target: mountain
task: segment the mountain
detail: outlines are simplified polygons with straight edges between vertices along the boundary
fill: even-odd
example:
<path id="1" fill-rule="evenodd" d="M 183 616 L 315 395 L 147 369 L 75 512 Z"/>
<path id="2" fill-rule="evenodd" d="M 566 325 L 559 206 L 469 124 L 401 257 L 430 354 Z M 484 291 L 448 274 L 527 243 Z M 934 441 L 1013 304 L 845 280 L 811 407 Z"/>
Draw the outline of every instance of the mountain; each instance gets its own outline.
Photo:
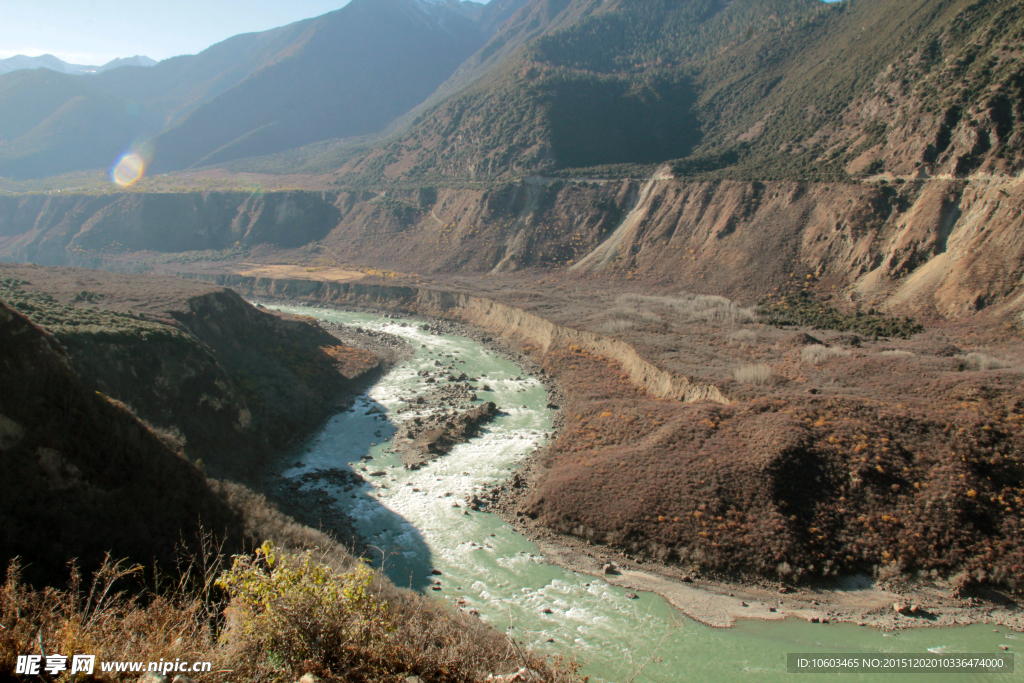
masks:
<path id="1" fill-rule="evenodd" d="M 77 170 L 110 167 L 128 147 L 152 137 L 202 103 L 232 87 L 287 48 L 300 35 L 306 22 L 264 32 L 233 37 L 197 55 L 167 59 L 151 67 L 125 66 L 86 77 L 57 73 L 49 69 L 26 70 L 0 75 L 0 177 L 35 178 Z"/>
<path id="2" fill-rule="evenodd" d="M 69 171 L 110 166 L 128 146 L 155 136 L 154 172 L 273 152 L 323 139 L 356 135 L 379 130 L 430 95 L 487 38 L 478 24 L 496 11 L 472 2 L 416 0 L 355 0 L 336 12 L 268 31 L 235 36 L 196 55 L 169 58 L 151 67 L 126 65 L 104 71 L 80 82 L 54 80 L 52 71 L 38 70 L 0 75 L 0 118 L 18 117 L 25 98 L 47 103 L 34 117 L 41 127 L 36 135 L 30 130 L 0 139 L 0 176 L 20 178 L 40 177 Z M 106 134 L 112 126 L 120 135 Z M 77 141 L 84 135 L 95 140 Z"/>
<path id="3" fill-rule="evenodd" d="M 357 173 L 373 173 L 379 157 L 390 157 L 394 166 L 414 169 L 421 177 L 478 179 L 546 169 L 628 163 L 649 164 L 685 156 L 700 142 L 702 122 L 698 108 L 700 65 L 731 46 L 753 28 L 772 33 L 774 39 L 828 9 L 817 0 L 739 0 L 649 1 L 625 0 L 614 4 L 598 0 L 533 0 L 504 22 L 499 32 L 455 74 L 465 87 L 423 113 L 407 132 L 354 168 Z"/>
<path id="4" fill-rule="evenodd" d="M 65 62 L 50 54 L 46 54 L 38 57 L 30 57 L 23 55 L 16 55 L 12 57 L 0 60 L 0 74 L 21 70 L 48 69 L 62 73 L 73 74 L 90 74 L 99 73 L 126 66 L 135 66 L 148 67 L 154 65 L 158 62 L 144 56 L 137 55 L 133 57 L 115 59 L 101 66 L 78 65 Z"/>
<path id="5" fill-rule="evenodd" d="M 573 174 L 582 169 L 615 177 L 647 175 L 666 162 L 678 177 L 841 180 L 884 173 L 907 177 L 1019 169 L 1023 135 L 1016 131 L 1024 102 L 1013 44 L 1024 23 L 1019 5 L 995 0 L 849 0 L 830 4 L 812 0 L 497 0 L 485 5 L 457 0 L 355 0 L 338 11 L 269 31 L 236 36 L 195 55 L 165 60 L 152 67 L 120 66 L 73 84 L 44 69 L 0 75 L 0 175 L 23 179 L 110 165 L 127 147 L 151 139 L 154 151 L 151 173 L 231 162 L 233 169 L 279 172 L 338 172 L 347 184 L 499 182 L 535 173 Z M 23 103 L 32 100 L 34 127 L 24 127 Z"/>
<path id="6" fill-rule="evenodd" d="M 162 132 L 199 106 L 231 88 L 290 49 L 313 21 L 307 20 L 269 31 L 234 36 L 196 55 L 173 57 L 150 67 L 128 64 L 86 77 L 60 73 L 47 69 L 24 70 L 0 76 L 0 177 L 36 178 L 84 169 L 109 168 L 128 148 Z"/>
<path id="7" fill-rule="evenodd" d="M 159 62 L 145 56 L 137 55 L 136 56 L 124 58 L 117 58 L 95 69 L 96 73 L 99 73 L 127 66 L 149 67 L 154 66 Z"/>
<path id="8" fill-rule="evenodd" d="M 462 10 L 455 11 L 447 3 L 432 3 L 421 0 L 355 0 L 343 8 L 313 20 L 291 46 L 274 60 L 229 90 L 202 105 L 174 127 L 154 139 L 153 173 L 280 151 L 324 139 L 362 135 L 379 129 L 426 98 L 485 40 L 476 24 Z"/>
<path id="9" fill-rule="evenodd" d="M 825 4 L 815 0 L 719 0 L 667 1 L 533 0 L 455 74 L 470 72 L 490 55 L 503 50 L 503 59 L 474 82 L 422 111 L 409 130 L 345 169 L 368 183 L 402 178 L 419 182 L 495 179 L 581 167 L 603 167 L 603 173 L 626 175 L 650 172 L 650 165 L 672 161 L 676 174 L 743 178 L 842 179 L 851 174 L 964 174 L 983 169 L 1017 169 L 1021 164 L 1021 137 L 1017 127 L 1024 100 L 1015 52 L 1024 17 L 1018 4 L 967 0 L 871 0 Z M 505 48 L 517 21 L 526 39 Z"/>
<path id="10" fill-rule="evenodd" d="M 91 81 L 97 77 L 74 76 L 46 69 L 17 71 L 0 77 L 0 167 L 0 177 L 42 177 L 85 168 L 108 167 L 136 139 L 157 125 L 148 112 L 121 99 L 97 90 Z"/>

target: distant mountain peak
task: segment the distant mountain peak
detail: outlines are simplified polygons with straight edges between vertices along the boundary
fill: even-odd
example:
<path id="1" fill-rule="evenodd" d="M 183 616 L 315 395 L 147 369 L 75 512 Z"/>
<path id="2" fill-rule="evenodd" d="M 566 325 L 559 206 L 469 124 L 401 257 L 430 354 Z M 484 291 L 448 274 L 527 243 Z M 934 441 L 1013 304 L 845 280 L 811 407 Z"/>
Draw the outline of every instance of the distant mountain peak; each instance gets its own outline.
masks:
<path id="1" fill-rule="evenodd" d="M 18 55 L 5 59 L 0 59 L 0 74 L 7 73 L 14 71 L 45 68 L 62 73 L 73 75 L 94 74 L 125 66 L 140 66 L 147 67 L 155 65 L 157 61 L 142 55 L 138 55 L 131 57 L 114 59 L 101 66 L 74 64 L 66 62 L 51 54 L 46 54 L 36 57 Z"/>
<path id="2" fill-rule="evenodd" d="M 133 66 L 150 67 L 156 65 L 158 62 L 146 56 L 140 55 L 136 55 L 132 57 L 117 58 L 108 62 L 99 68 L 96 72 L 104 71 L 125 66 Z"/>

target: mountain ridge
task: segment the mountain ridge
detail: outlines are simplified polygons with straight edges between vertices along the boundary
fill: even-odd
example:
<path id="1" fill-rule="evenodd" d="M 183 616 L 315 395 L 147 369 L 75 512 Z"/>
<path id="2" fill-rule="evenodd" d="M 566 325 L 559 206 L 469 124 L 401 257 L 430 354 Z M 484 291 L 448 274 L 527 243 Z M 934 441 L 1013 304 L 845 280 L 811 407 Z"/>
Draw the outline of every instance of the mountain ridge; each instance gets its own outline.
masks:
<path id="1" fill-rule="evenodd" d="M 341 9 L 313 20 L 291 46 L 233 88 L 199 107 L 178 125 L 154 138 L 153 172 L 224 161 L 286 149 L 328 138 L 366 134 L 419 103 L 482 41 L 471 20 L 441 5 L 405 0 L 378 0 L 372 3 L 356 0 Z M 334 86 L 328 91 L 318 86 L 330 77 Z M 189 155 L 185 151 L 202 138 L 198 150 Z M 411 17 L 407 10 L 418 11 Z"/>
<path id="2" fill-rule="evenodd" d="M 1024 19 L 1016 5 L 964 0 L 926 0 L 825 4 L 815 1 L 651 3 L 586 3 L 579 0 L 558 6 L 577 10 L 575 19 L 539 32 L 479 81 L 424 110 L 410 128 L 340 170 L 354 182 L 385 184 L 396 181 L 436 183 L 509 179 L 532 173 L 596 167 L 613 178 L 637 172 L 628 168 L 670 161 L 681 176 L 752 179 L 837 180 L 881 171 L 963 175 L 988 166 L 987 157 L 1005 158 L 1011 173 L 1024 159 L 1016 129 L 1022 102 L 1013 59 Z M 644 119 L 666 103 L 677 111 L 665 118 L 663 134 L 644 137 L 659 127 Z M 949 148 L 948 136 L 967 145 L 950 164 L 939 158 Z M 900 127 L 879 114 L 880 102 L 897 116 Z M 895 137 L 915 138 L 892 156 Z M 907 82 L 928 82 L 931 87 L 900 91 Z M 631 98 L 639 98 L 641 116 L 629 111 Z M 943 101 L 951 103 L 937 116 L 929 111 Z M 545 3 L 535 0 L 522 11 L 538 11 Z M 1003 98 L 993 105 L 988 102 L 1001 89 Z M 502 132 L 515 129 L 514 141 Z M 966 119 L 956 112 L 974 111 Z"/>
<path id="3" fill-rule="evenodd" d="M 157 65 L 157 61 L 141 55 L 123 58 L 116 58 L 100 66 L 75 64 L 66 62 L 51 54 L 46 54 L 34 57 L 19 54 L 6 59 L 0 59 L 0 74 L 8 73 L 19 70 L 45 68 L 63 73 L 74 74 L 95 74 L 126 66 L 132 66 L 147 67 Z"/>
<path id="4" fill-rule="evenodd" d="M 92 130 L 115 112 L 136 119 L 129 125 L 121 125 L 122 135 L 71 155 L 58 144 L 38 150 L 38 156 L 23 155 L 18 140 L 0 139 L 0 177 L 36 178 L 75 170 L 110 167 L 127 149 L 184 124 L 184 130 L 169 135 L 172 142 L 165 150 L 175 163 L 189 165 L 208 158 L 235 158 L 230 146 L 243 147 L 243 154 L 264 153 L 341 135 L 370 128 L 378 129 L 423 99 L 482 42 L 473 19 L 488 14 L 474 3 L 423 4 L 420 0 L 391 0 L 367 3 L 357 0 L 332 13 L 263 32 L 234 36 L 197 54 L 166 59 L 152 67 L 124 66 L 91 76 L 87 83 L 75 85 L 76 93 L 104 112 L 66 122 L 59 134 L 67 137 Z M 344 84 L 372 67 L 381 83 L 374 86 L 370 72 L 349 99 L 366 101 L 361 120 L 340 123 L 318 104 L 324 82 L 335 83 L 330 93 L 335 104 L 345 93 Z M 0 94 L 12 76 L 21 74 L 19 83 L 37 100 L 58 99 L 68 84 L 56 84 L 45 74 L 32 71 L 0 75 Z M 288 115 L 232 128 L 232 120 L 264 116 L 276 107 L 280 113 L 283 96 L 272 88 L 287 88 L 293 109 L 319 108 L 320 121 L 305 116 L 294 122 Z M 403 36 L 390 36 L 380 27 L 387 17 L 396 18 L 396 6 L 415 9 L 420 17 L 432 16 L 431 23 L 406 27 Z M 380 40 L 364 48 L 380 60 L 375 68 L 373 59 L 353 51 L 340 61 L 346 42 L 354 44 L 372 34 Z M 175 136 L 197 139 L 205 135 L 209 142 L 192 152 L 178 146 Z M 0 112 L 16 112 L 24 97 L 0 98 Z M 387 84 L 389 66 L 407 71 L 405 82 Z M 65 97 L 37 119 L 42 122 L 71 98 Z M 270 79 L 271 92 L 260 95 L 266 84 L 246 83 L 252 79 Z M 322 52 L 320 60 L 309 49 L 313 44 Z M 167 166 L 167 159 L 155 158 L 156 164 Z M 199 114 L 200 108 L 222 98 Z"/>
<path id="5" fill-rule="evenodd" d="M 275 172 L 334 173 L 342 185 L 368 187 L 476 182 L 501 183 L 535 173 L 637 177 L 666 162 L 679 177 L 840 181 L 882 173 L 905 177 L 1016 171 L 1024 158 L 1020 120 L 1024 95 L 1014 57 L 1024 19 L 1016 5 L 985 0 L 926 0 L 823 3 L 818 0 L 693 0 L 686 2 L 620 0 L 496 0 L 484 6 L 452 0 L 391 0 L 373 3 L 355 1 L 338 11 L 263 33 L 236 36 L 196 56 L 170 59 L 144 71 L 130 66 L 95 75 L 96 91 L 52 119 L 32 138 L 0 140 L 0 175 L 40 175 L 83 165 L 40 141 L 73 139 L 67 130 L 84 130 L 75 115 L 79 109 L 97 120 L 130 113 L 121 141 L 105 145 L 108 164 L 125 148 L 149 138 L 155 143 L 152 173 L 229 164 L 233 171 L 268 168 Z M 434 17 L 422 36 L 434 62 L 412 55 L 418 38 L 391 36 L 410 49 L 402 58 L 366 47 L 345 51 L 336 45 L 374 32 L 370 25 L 407 21 L 410 16 Z M 35 76 L 40 94 L 60 90 Z M 365 106 L 354 102 L 375 89 Z M 14 107 L 0 96 L 0 112 Z M 100 159 L 100 153 L 69 155 Z"/>

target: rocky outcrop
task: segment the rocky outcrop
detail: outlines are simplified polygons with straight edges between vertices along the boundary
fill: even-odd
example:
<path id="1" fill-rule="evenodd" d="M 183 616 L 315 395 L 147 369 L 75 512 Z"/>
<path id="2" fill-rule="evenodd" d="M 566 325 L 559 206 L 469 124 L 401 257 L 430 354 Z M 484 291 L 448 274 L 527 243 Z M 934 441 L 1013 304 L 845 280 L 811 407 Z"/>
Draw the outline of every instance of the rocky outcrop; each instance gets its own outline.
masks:
<path id="1" fill-rule="evenodd" d="M 453 414 L 441 415 L 433 421 L 438 424 L 419 426 L 410 426 L 404 436 L 412 440 L 412 451 L 424 454 L 419 458 L 412 454 L 403 459 L 407 468 L 416 469 L 427 459 L 448 453 L 456 445 L 466 442 L 474 436 L 478 435 L 481 425 L 490 422 L 498 413 L 496 403 L 488 402 L 481 406 Z"/>

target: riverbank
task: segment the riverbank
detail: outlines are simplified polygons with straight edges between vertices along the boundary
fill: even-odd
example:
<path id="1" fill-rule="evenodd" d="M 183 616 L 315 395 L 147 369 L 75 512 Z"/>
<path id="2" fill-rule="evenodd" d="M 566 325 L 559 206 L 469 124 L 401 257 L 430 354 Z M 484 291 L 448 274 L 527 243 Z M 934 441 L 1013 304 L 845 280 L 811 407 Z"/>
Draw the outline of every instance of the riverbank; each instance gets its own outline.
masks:
<path id="1" fill-rule="evenodd" d="M 521 534 L 536 544 L 550 561 L 566 569 L 599 577 L 610 584 L 636 591 L 647 591 L 659 594 L 689 618 L 715 628 L 731 628 L 740 619 L 777 620 L 795 618 L 818 624 L 849 623 L 886 630 L 989 624 L 1024 633 L 1024 611 L 996 594 L 955 597 L 948 588 L 908 581 L 884 585 L 867 576 L 845 577 L 833 582 L 794 587 L 722 579 L 700 575 L 683 568 L 633 556 L 619 550 L 552 531 L 533 520 L 525 510 L 536 480 L 543 469 L 544 451 L 537 451 L 526 458 L 513 478 L 490 499 L 487 510 L 498 514 Z"/>
<path id="2" fill-rule="evenodd" d="M 329 470 L 303 481 L 283 477 L 284 472 L 303 462 L 305 438 L 296 442 L 277 459 L 264 481 L 263 492 L 280 510 L 309 526 L 333 534 L 340 544 L 357 556 L 372 550 L 372 545 L 356 531 L 352 519 L 338 508 L 335 500 L 321 488 L 303 486 L 317 479 L 353 488 L 366 481 L 357 472 L 344 476 L 342 470 Z M 313 306 L 309 302 L 279 298 L 249 297 L 249 301 L 258 307 L 292 306 L 302 308 L 318 308 L 341 312 L 358 312 L 389 319 L 402 318 L 433 335 L 454 335 L 470 339 L 521 369 L 524 375 L 532 376 L 542 383 L 548 396 L 547 407 L 554 412 L 552 429 L 545 436 L 553 440 L 565 418 L 560 408 L 565 398 L 560 386 L 534 359 L 520 350 L 513 342 L 488 334 L 465 323 L 434 318 L 411 312 L 398 313 L 369 306 Z M 390 371 L 414 354 L 409 342 L 399 336 L 376 330 L 317 319 L 319 326 L 344 343 L 373 353 L 381 359 L 379 367 L 362 377 L 357 385 L 336 400 L 335 414 L 352 410 L 359 397 Z M 455 407 L 468 407 L 453 401 L 448 392 L 428 392 L 415 407 L 428 423 L 442 419 Z M 513 406 L 496 406 L 499 410 Z"/>

